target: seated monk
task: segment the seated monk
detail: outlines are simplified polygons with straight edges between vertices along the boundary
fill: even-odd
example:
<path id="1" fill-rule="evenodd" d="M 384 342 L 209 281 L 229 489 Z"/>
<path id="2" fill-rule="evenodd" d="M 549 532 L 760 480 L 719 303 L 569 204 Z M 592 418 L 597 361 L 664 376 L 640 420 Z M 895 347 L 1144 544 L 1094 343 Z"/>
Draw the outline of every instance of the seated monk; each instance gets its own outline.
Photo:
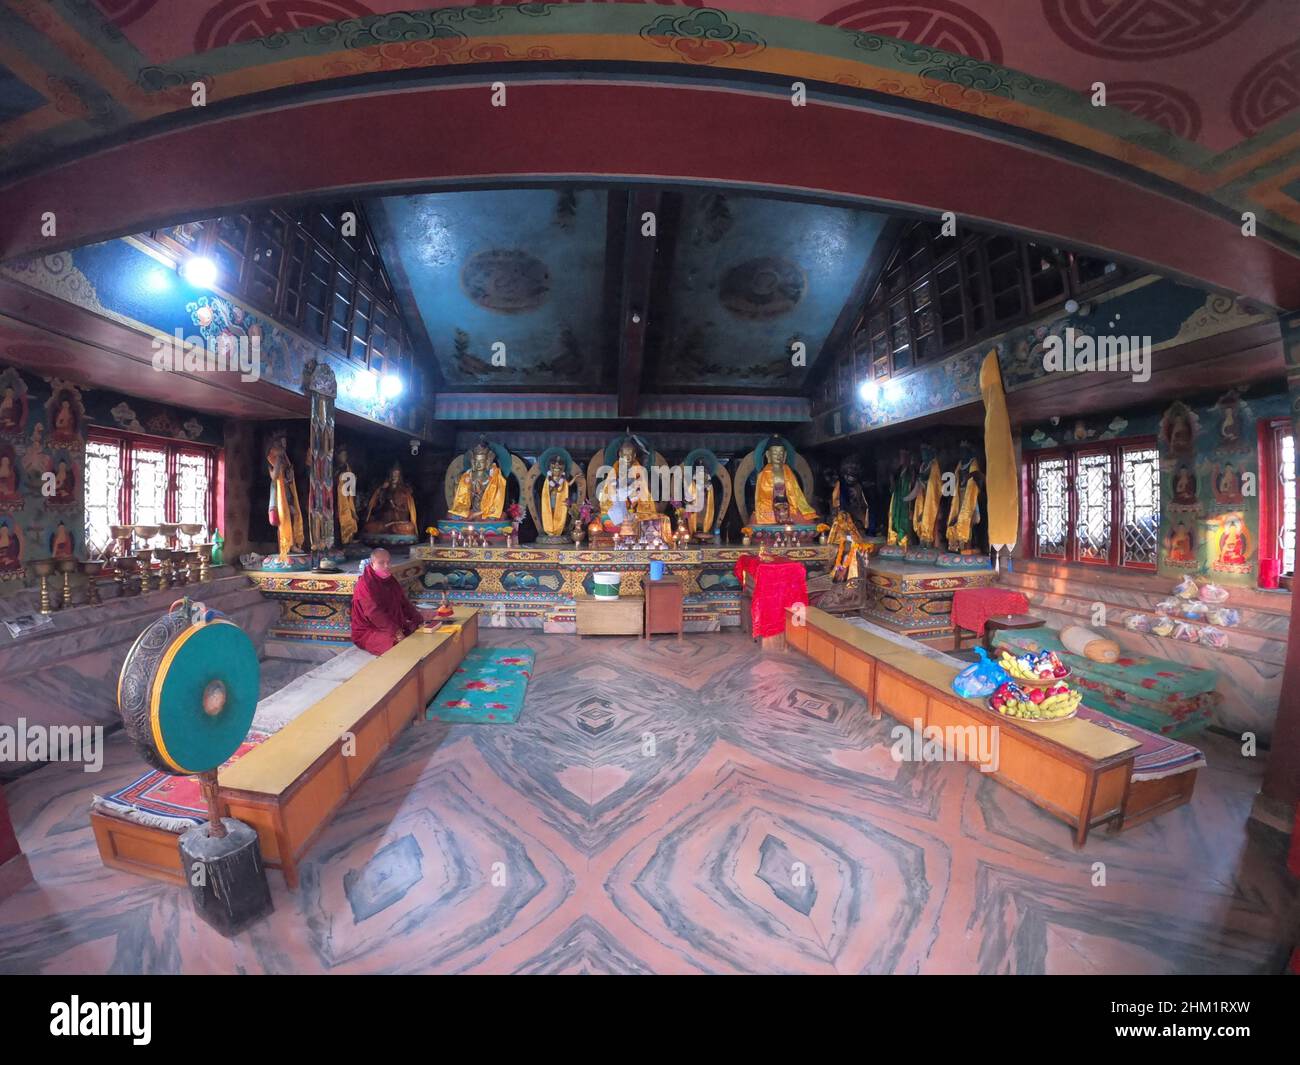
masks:
<path id="1" fill-rule="evenodd" d="M 390 553 L 381 547 L 372 551 L 369 562 L 356 583 L 351 609 L 351 635 L 355 645 L 375 655 L 381 655 L 430 620 L 415 608 L 390 569 Z"/>
<path id="2" fill-rule="evenodd" d="M 766 451 L 767 462 L 756 481 L 753 523 L 758 526 L 814 524 L 819 517 L 804 496 L 794 472 L 786 464 L 786 448 L 780 444 L 772 444 Z"/>

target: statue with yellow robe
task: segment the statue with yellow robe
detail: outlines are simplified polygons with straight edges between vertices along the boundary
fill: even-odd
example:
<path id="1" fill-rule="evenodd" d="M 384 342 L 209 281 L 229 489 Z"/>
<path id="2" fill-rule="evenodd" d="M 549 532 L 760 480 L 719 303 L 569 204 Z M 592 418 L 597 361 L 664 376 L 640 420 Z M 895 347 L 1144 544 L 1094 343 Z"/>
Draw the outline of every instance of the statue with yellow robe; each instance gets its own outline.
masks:
<path id="1" fill-rule="evenodd" d="M 773 443 L 766 449 L 766 464 L 757 476 L 753 522 L 756 526 L 795 525 L 814 524 L 819 516 L 805 498 L 795 474 L 786 464 L 787 451 L 783 444 Z"/>
<path id="2" fill-rule="evenodd" d="M 504 514 L 506 495 L 506 479 L 501 471 L 492 448 L 485 440 L 480 439 L 470 453 L 470 466 L 460 475 L 449 512 L 453 518 L 474 521 L 500 521 Z"/>
<path id="3" fill-rule="evenodd" d="M 917 489 L 912 511 L 912 526 L 915 531 L 917 544 L 922 547 L 937 547 L 940 542 L 938 521 L 942 488 L 942 476 L 937 454 L 929 444 L 921 444 L 921 463 L 918 473 Z"/>
<path id="4" fill-rule="evenodd" d="M 605 532 L 640 535 L 642 523 L 657 523 L 660 536 L 666 541 L 672 537 L 671 519 L 659 512 L 653 497 L 647 472 L 639 457 L 636 442 L 628 436 L 620 445 L 615 463 L 601 483 L 597 493 L 600 525 Z"/>
<path id="5" fill-rule="evenodd" d="M 271 436 L 266 456 L 270 481 L 268 505 L 268 521 L 277 531 L 279 561 L 288 563 L 290 553 L 303 551 L 304 536 L 302 516 L 292 464 L 288 458 L 286 436 L 283 432 Z"/>
<path id="6" fill-rule="evenodd" d="M 413 542 L 416 536 L 418 525 L 413 493 L 405 481 L 399 465 L 395 464 L 384 482 L 375 489 L 369 500 L 363 532 L 365 536 L 378 542 Z"/>
<path id="7" fill-rule="evenodd" d="M 346 447 L 340 447 L 337 452 L 335 463 L 336 489 L 335 496 L 341 544 L 346 546 L 356 539 L 359 528 L 356 510 L 356 483 L 355 474 L 351 468 Z"/>
<path id="8" fill-rule="evenodd" d="M 541 524 L 544 535 L 554 538 L 563 538 L 567 528 L 572 480 L 568 477 L 567 464 L 564 454 L 556 453 L 551 458 L 540 491 Z"/>
<path id="9" fill-rule="evenodd" d="M 947 543 L 949 552 L 970 554 L 977 552 L 976 540 L 983 517 L 980 506 L 980 494 L 984 479 L 974 448 L 968 441 L 962 441 L 961 454 L 955 470 L 955 494 L 951 505 L 947 530 Z"/>
<path id="10" fill-rule="evenodd" d="M 714 526 L 716 507 L 713 478 L 703 466 L 696 466 L 683 481 L 683 490 L 686 527 L 692 538 L 699 534 L 711 534 Z"/>

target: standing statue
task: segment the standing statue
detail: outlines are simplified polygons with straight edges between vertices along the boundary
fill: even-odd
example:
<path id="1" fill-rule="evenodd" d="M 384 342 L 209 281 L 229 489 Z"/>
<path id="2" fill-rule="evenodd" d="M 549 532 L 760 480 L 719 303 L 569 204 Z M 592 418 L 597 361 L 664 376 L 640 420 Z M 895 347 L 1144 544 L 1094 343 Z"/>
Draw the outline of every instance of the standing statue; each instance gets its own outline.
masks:
<path id="1" fill-rule="evenodd" d="M 685 519 L 688 532 L 693 537 L 701 533 L 711 533 L 714 527 L 716 507 L 713 479 L 709 471 L 698 464 L 688 477 L 683 478 L 683 492 L 685 507 Z M 699 490 L 702 483 L 703 491 Z"/>
<path id="2" fill-rule="evenodd" d="M 980 504 L 980 495 L 984 477 L 973 445 L 968 441 L 961 441 L 959 460 L 955 470 L 956 488 L 950 511 L 947 533 L 948 551 L 956 553 L 974 553 L 978 530 L 983 520 Z"/>
<path id="3" fill-rule="evenodd" d="M 805 497 L 795 474 L 786 464 L 786 447 L 775 442 L 766 449 L 766 465 L 758 475 L 755 490 L 754 525 L 765 526 L 793 524 L 803 525 L 816 523 L 818 516 Z"/>
<path id="4" fill-rule="evenodd" d="M 541 486 L 540 498 L 541 514 L 541 523 L 544 534 L 550 537 L 563 537 L 567 529 L 570 498 L 570 489 L 572 482 L 567 473 L 567 463 L 563 454 L 556 453 L 551 457 L 545 478 Z"/>
<path id="5" fill-rule="evenodd" d="M 506 479 L 499 467 L 494 451 L 485 439 L 481 438 L 472 450 L 470 467 L 460 476 L 449 513 L 457 519 L 501 521 L 504 512 L 506 493 Z"/>
<path id="6" fill-rule="evenodd" d="M 356 539 L 359 527 L 357 518 L 355 498 L 356 490 L 356 476 L 350 465 L 347 447 L 340 447 L 337 452 L 335 464 L 336 484 L 335 497 L 336 501 L 341 545 L 348 545 Z"/>
<path id="7" fill-rule="evenodd" d="M 368 535 L 386 537 L 416 537 L 417 519 L 413 493 L 405 481 L 399 465 L 395 463 L 386 480 L 375 489 L 369 500 L 363 532 Z"/>
<path id="8" fill-rule="evenodd" d="M 918 545 L 922 547 L 937 547 L 940 541 L 938 521 L 942 488 L 942 477 L 938 457 L 934 448 L 928 444 L 921 444 L 921 463 L 918 473 L 916 494 L 912 510 L 912 523 Z"/>
<path id="9" fill-rule="evenodd" d="M 915 472 L 911 464 L 910 455 L 906 450 L 899 450 L 899 465 L 892 479 L 887 526 L 887 543 L 892 546 L 909 547 L 914 541 L 911 506 L 917 491 Z"/>
<path id="10" fill-rule="evenodd" d="M 287 562 L 291 552 L 301 552 L 303 548 L 303 521 L 293 468 L 287 453 L 286 433 L 280 432 L 271 437 L 267 452 L 267 458 L 270 486 L 268 505 L 268 522 L 278 530 L 278 556 L 282 562 Z"/>
<path id="11" fill-rule="evenodd" d="M 850 536 L 856 544 L 864 544 L 866 537 L 865 530 L 869 523 L 869 505 L 861 482 L 862 468 L 858 459 L 850 455 L 843 459 L 837 471 L 831 468 L 832 487 L 830 493 L 832 524 L 828 537 L 828 543 L 838 544 Z"/>

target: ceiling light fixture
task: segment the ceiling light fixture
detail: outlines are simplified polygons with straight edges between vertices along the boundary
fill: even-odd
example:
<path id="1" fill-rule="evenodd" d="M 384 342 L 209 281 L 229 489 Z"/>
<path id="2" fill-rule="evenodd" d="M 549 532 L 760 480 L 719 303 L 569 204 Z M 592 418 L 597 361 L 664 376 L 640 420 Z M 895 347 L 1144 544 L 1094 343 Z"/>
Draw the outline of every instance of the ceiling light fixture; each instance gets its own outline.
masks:
<path id="1" fill-rule="evenodd" d="M 211 288 L 215 285 L 217 278 L 217 268 L 215 262 L 209 258 L 202 256 L 194 256 L 183 263 L 180 272 L 183 279 L 192 286 L 199 288 Z"/>

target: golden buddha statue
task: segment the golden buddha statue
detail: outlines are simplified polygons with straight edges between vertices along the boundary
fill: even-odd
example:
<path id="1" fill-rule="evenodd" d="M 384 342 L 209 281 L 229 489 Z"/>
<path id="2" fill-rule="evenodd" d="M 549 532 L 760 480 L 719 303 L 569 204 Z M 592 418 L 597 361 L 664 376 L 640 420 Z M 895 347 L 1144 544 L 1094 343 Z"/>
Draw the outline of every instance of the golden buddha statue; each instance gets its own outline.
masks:
<path id="1" fill-rule="evenodd" d="M 470 452 L 470 466 L 459 478 L 449 514 L 454 518 L 477 521 L 481 520 L 498 521 L 503 518 L 506 495 L 506 479 L 499 467 L 493 449 L 485 440 L 481 439 Z"/>
<path id="2" fill-rule="evenodd" d="M 279 433 L 271 437 L 267 452 L 267 458 L 270 486 L 268 505 L 268 517 L 271 524 L 277 528 L 278 538 L 278 555 L 281 561 L 287 561 L 290 552 L 302 552 L 304 539 L 302 516 L 293 468 L 287 454 L 286 434 Z"/>
<path id="3" fill-rule="evenodd" d="M 399 465 L 395 464 L 386 480 L 375 489 L 369 500 L 363 532 L 370 535 L 415 537 L 418 525 L 413 493 L 405 481 Z"/>
<path id="4" fill-rule="evenodd" d="M 639 458 L 635 442 L 629 437 L 620 444 L 616 461 L 598 490 L 599 519 L 603 529 L 610 533 L 639 531 L 639 525 L 644 522 L 658 522 L 661 536 L 666 540 L 672 538 L 671 519 L 659 513 L 653 498 L 646 469 Z"/>
<path id="5" fill-rule="evenodd" d="M 947 545 L 950 552 L 967 554 L 974 553 L 977 548 L 978 532 L 983 520 L 980 504 L 980 496 L 984 478 L 974 447 L 967 441 L 962 441 L 960 455 L 955 471 L 955 495 L 951 505 L 947 531 Z"/>
<path id="6" fill-rule="evenodd" d="M 541 522 L 543 531 L 546 535 L 553 537 L 564 537 L 568 520 L 570 489 L 572 482 L 567 473 L 567 464 L 563 455 L 556 454 L 551 457 L 546 475 L 542 483 L 540 493 Z"/>
<path id="7" fill-rule="evenodd" d="M 787 451 L 784 445 L 775 442 L 767 448 L 765 465 L 758 475 L 755 489 L 754 524 L 759 526 L 814 524 L 819 516 L 805 498 L 795 474 L 786 464 Z"/>
<path id="8" fill-rule="evenodd" d="M 335 495 L 341 545 L 348 545 L 356 539 L 359 527 L 357 519 L 355 495 L 355 475 L 351 468 L 347 447 L 340 447 L 337 452 L 335 467 L 336 491 Z"/>
<path id="9" fill-rule="evenodd" d="M 684 478 L 684 493 L 686 527 L 691 536 L 711 533 L 714 527 L 715 513 L 715 497 L 713 479 L 702 466 L 697 466 L 688 477 Z"/>

